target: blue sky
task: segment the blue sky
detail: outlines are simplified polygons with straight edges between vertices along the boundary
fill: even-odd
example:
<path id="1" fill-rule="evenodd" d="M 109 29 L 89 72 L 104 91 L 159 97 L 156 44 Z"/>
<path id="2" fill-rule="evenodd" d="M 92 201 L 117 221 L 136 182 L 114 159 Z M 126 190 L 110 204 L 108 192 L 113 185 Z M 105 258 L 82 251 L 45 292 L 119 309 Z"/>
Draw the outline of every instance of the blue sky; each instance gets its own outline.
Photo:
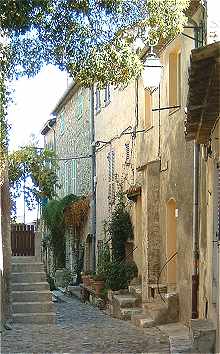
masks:
<path id="1" fill-rule="evenodd" d="M 14 150 L 21 146 L 23 146 L 30 141 L 30 135 L 33 134 L 39 139 L 39 146 L 43 146 L 43 139 L 40 133 L 40 131 L 43 125 L 48 119 L 57 102 L 67 88 L 67 74 L 58 70 L 55 66 L 50 65 L 45 67 L 44 67 L 36 77 L 30 79 L 26 78 L 22 78 L 12 83 L 12 87 L 14 91 L 13 95 L 14 99 L 9 109 L 8 119 L 11 126 L 10 135 L 10 150 Z M 23 206 L 23 198 L 17 202 L 17 217 L 19 222 L 23 222 L 24 207 Z M 26 222 L 30 222 L 35 219 L 37 215 L 37 211 L 29 212 L 26 209 Z"/>

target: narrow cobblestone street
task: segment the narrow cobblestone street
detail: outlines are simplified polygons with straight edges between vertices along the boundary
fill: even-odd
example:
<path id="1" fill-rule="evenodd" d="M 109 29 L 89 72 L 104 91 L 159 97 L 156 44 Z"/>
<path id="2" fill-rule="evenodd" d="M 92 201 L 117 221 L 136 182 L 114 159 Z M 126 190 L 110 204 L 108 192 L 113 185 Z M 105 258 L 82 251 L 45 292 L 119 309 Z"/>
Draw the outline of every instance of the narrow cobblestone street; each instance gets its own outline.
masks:
<path id="1" fill-rule="evenodd" d="M 13 325 L 11 330 L 4 332 L 2 336 L 1 349 L 1 354 L 10 353 L 36 353 L 131 353 L 169 353 L 169 344 L 168 337 L 156 328 L 146 329 L 142 330 L 135 327 L 129 322 L 114 319 L 97 309 L 88 304 L 83 304 L 76 298 L 65 297 L 65 302 L 56 303 L 57 311 L 57 318 L 56 325 Z"/>

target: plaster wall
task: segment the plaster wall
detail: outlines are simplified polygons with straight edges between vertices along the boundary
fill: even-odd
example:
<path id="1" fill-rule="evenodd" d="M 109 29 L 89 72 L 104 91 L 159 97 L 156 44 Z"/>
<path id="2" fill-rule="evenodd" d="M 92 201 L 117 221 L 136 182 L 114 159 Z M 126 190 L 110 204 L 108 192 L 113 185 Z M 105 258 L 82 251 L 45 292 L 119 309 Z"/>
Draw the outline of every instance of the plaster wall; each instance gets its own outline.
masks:
<path id="1" fill-rule="evenodd" d="M 184 123 L 185 117 L 184 108 L 186 105 L 187 94 L 188 70 L 191 50 L 194 46 L 192 40 L 180 35 L 163 50 L 160 57 L 163 68 L 160 90 L 155 91 L 152 95 L 152 108 L 161 108 L 169 106 L 169 56 L 174 52 L 181 52 L 181 95 L 180 108 L 169 110 L 169 109 L 153 112 L 152 119 L 152 126 L 144 133 L 139 135 L 137 139 L 137 169 L 147 171 L 149 164 L 153 161 L 159 161 L 159 203 L 158 207 L 159 221 L 159 226 L 157 232 L 158 243 L 152 246 L 152 252 L 154 252 L 160 247 L 160 257 L 155 258 L 152 254 L 152 258 L 157 259 L 158 263 L 155 274 L 155 278 L 158 274 L 160 269 L 165 263 L 167 259 L 167 202 L 172 198 L 176 201 L 177 215 L 176 222 L 177 236 L 176 249 L 178 253 L 176 257 L 176 289 L 179 295 L 180 307 L 180 320 L 186 322 L 191 316 L 191 289 L 192 255 L 192 240 L 193 174 L 193 143 L 186 143 L 184 133 Z M 145 265 L 149 262 L 151 255 L 149 244 L 151 240 L 148 235 L 154 230 L 154 226 L 146 222 L 146 217 L 144 217 L 142 225 L 145 248 L 147 246 Z M 143 185 L 145 200 L 142 212 L 146 216 L 149 209 L 155 207 L 155 198 L 147 190 L 147 182 Z M 167 283 L 167 269 L 165 268 L 161 275 L 160 283 Z M 144 127 L 143 114 L 140 107 L 140 129 Z M 147 277 L 145 284 L 152 281 L 148 274 L 144 274 L 143 278 Z M 143 289 L 144 297 L 147 293 L 147 289 Z M 144 91 L 140 89 L 140 98 Z"/>
<path id="2" fill-rule="evenodd" d="M 207 154 L 207 150 L 204 146 L 201 150 L 200 161 L 200 186 L 199 193 L 200 197 L 199 210 L 200 219 L 199 246 L 200 255 L 199 268 L 199 316 L 202 318 L 208 318 L 213 320 L 213 322 L 219 325 L 219 286 L 220 282 L 219 275 L 219 252 L 217 238 L 219 218 L 219 199 L 220 195 L 219 178 L 220 148 L 220 126 L 219 122 L 216 126 L 211 138 L 211 154 Z"/>
<path id="3" fill-rule="evenodd" d="M 135 109 L 136 105 L 136 101 L 135 82 L 131 82 L 129 86 L 123 89 L 110 88 L 110 102 L 106 107 L 104 103 L 104 91 L 101 92 L 101 111 L 96 114 L 95 121 L 96 141 L 109 142 L 107 143 L 101 143 L 97 149 L 96 159 L 97 163 L 97 237 L 98 241 L 105 237 L 104 226 L 105 221 L 108 221 L 111 214 L 114 208 L 115 203 L 115 199 L 113 195 L 109 193 L 110 184 L 113 183 L 113 187 L 116 194 L 120 183 L 125 191 L 136 182 L 135 170 L 136 148 L 136 138 L 132 137 L 131 133 L 136 123 Z M 142 271 L 142 226 L 141 222 L 142 206 L 141 198 L 135 203 L 128 201 L 128 208 L 130 209 L 134 230 L 134 247 L 138 247 L 134 250 L 133 256 L 141 275 Z M 114 161 L 113 172 L 114 176 L 109 181 L 109 162 L 108 157 L 112 150 L 114 153 Z M 127 143 L 129 152 L 126 159 L 126 145 Z"/>

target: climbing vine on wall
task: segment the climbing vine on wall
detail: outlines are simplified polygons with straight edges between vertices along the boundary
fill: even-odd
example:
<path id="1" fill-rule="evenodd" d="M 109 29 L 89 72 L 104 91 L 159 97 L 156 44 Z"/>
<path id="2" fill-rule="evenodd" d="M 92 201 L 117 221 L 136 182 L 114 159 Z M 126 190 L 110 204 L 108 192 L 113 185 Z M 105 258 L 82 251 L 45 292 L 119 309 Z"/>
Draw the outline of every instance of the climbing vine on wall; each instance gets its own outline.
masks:
<path id="1" fill-rule="evenodd" d="M 65 218 L 64 211 L 68 206 L 75 202 L 77 203 L 80 198 L 72 194 L 70 194 L 61 199 L 55 199 L 49 200 L 47 204 L 43 207 L 42 212 L 43 219 L 48 230 L 49 234 L 48 242 L 48 246 L 52 248 L 55 260 L 55 268 L 63 268 L 65 265 L 65 234 L 67 227 L 65 222 Z"/>

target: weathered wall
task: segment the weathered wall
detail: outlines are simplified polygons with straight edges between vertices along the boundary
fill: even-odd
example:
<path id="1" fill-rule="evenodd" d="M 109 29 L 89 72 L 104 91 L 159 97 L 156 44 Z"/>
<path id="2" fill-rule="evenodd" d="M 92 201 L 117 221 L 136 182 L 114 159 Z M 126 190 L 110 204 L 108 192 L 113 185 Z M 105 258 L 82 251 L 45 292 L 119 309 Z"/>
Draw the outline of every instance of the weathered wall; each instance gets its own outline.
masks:
<path id="1" fill-rule="evenodd" d="M 72 194 L 79 196 L 91 196 L 92 181 L 91 164 L 91 126 L 90 103 L 90 90 L 73 84 L 64 95 L 59 102 L 54 112 L 56 115 L 56 123 L 45 136 L 45 145 L 54 149 L 59 160 L 58 181 L 61 187 L 57 189 L 58 196 L 62 198 L 67 195 Z M 66 238 L 66 267 L 73 271 L 75 261 L 74 246 L 75 240 L 74 233 L 68 231 L 65 236 Z M 88 217 L 80 232 L 80 237 L 85 241 L 88 234 L 91 234 L 91 217 L 90 212 Z M 79 157 L 76 159 L 71 159 L 74 157 Z"/>
<path id="2" fill-rule="evenodd" d="M 167 260 L 167 203 L 171 198 L 175 200 L 178 211 L 178 216 L 176 219 L 176 232 L 177 236 L 176 249 L 178 253 L 176 260 L 176 269 L 177 273 L 176 278 L 176 288 L 180 298 L 180 320 L 187 321 L 191 316 L 191 281 L 192 259 L 192 229 L 193 183 L 192 179 L 193 171 L 193 147 L 192 143 L 186 143 L 184 133 L 184 121 L 185 117 L 184 108 L 186 105 L 188 72 L 190 52 L 193 47 L 193 42 L 185 37 L 179 36 L 166 47 L 161 53 L 161 60 L 163 67 L 160 90 L 155 91 L 152 95 L 152 108 L 165 107 L 169 107 L 169 55 L 174 52 L 181 51 L 181 97 L 180 108 L 173 110 L 168 109 L 160 111 L 153 112 L 152 119 L 152 125 L 145 133 L 138 136 L 137 151 L 137 166 L 139 169 L 146 168 L 151 161 L 160 160 L 159 181 L 159 203 L 158 210 L 160 227 L 157 229 L 158 237 L 160 241 L 160 258 L 156 257 L 158 263 L 156 268 L 158 275 L 159 270 Z M 145 238 L 144 243 L 149 245 L 151 241 L 148 236 L 154 229 L 154 225 L 150 225 L 143 221 L 143 234 Z M 153 208 L 155 204 L 154 198 L 148 198 L 143 209 L 143 215 L 147 215 L 148 210 L 147 203 Z M 161 276 L 160 282 L 167 282 L 166 266 Z M 146 185 L 144 185 L 144 194 L 147 195 Z M 143 120 L 140 123 L 140 128 L 144 127 Z M 144 279 L 146 275 L 149 282 L 149 274 L 144 274 Z M 140 88 L 140 98 L 143 93 Z M 147 295 L 147 288 L 143 293 Z"/>
<path id="3" fill-rule="evenodd" d="M 97 239 L 103 239 L 104 235 L 104 222 L 108 220 L 114 208 L 115 202 L 115 198 L 118 188 L 118 182 L 123 184 L 124 191 L 136 183 L 135 168 L 135 162 L 136 156 L 135 149 L 136 139 L 130 134 L 136 123 L 135 108 L 136 103 L 135 82 L 132 82 L 129 86 L 124 89 L 116 89 L 111 86 L 110 102 L 105 107 L 104 100 L 104 91 L 101 92 L 101 110 L 96 114 L 95 121 L 96 141 L 110 142 L 106 144 L 101 143 L 97 150 Z M 137 203 L 128 202 L 134 228 L 134 247 L 138 247 L 134 250 L 133 256 L 139 270 L 140 275 L 142 272 L 142 264 L 143 258 L 142 251 L 142 226 L 141 222 L 142 208 L 142 201 L 139 197 Z M 114 154 L 114 161 L 112 162 L 108 159 L 112 151 Z M 129 152 L 126 159 L 126 145 L 127 143 Z M 129 133 L 123 135 L 122 132 Z"/>
<path id="4" fill-rule="evenodd" d="M 200 219 L 199 248 L 200 255 L 199 270 L 199 317 L 204 318 L 208 317 L 216 324 L 218 320 L 219 285 L 218 252 L 217 233 L 219 232 L 218 228 L 219 216 L 218 216 L 220 192 L 219 170 L 220 158 L 220 125 L 218 122 L 212 135 L 211 144 L 211 153 L 207 155 L 207 149 L 203 147 L 201 150 L 200 161 L 200 184 L 199 193 L 200 197 L 199 210 Z"/>
<path id="5" fill-rule="evenodd" d="M 1 224 L 0 229 L 1 229 L 0 238 L 0 260 L 1 258 L 0 265 L 0 276 L 1 280 L 0 287 L 1 309 L 0 318 L 0 324 L 7 320 L 10 316 L 10 283 L 11 261 L 11 245 L 10 222 L 10 211 L 9 188 L 7 174 L 7 170 L 4 165 L 5 174 L 4 174 L 0 190 L 0 199 L 1 205 L 0 203 L 1 208 L 0 219 Z"/>

